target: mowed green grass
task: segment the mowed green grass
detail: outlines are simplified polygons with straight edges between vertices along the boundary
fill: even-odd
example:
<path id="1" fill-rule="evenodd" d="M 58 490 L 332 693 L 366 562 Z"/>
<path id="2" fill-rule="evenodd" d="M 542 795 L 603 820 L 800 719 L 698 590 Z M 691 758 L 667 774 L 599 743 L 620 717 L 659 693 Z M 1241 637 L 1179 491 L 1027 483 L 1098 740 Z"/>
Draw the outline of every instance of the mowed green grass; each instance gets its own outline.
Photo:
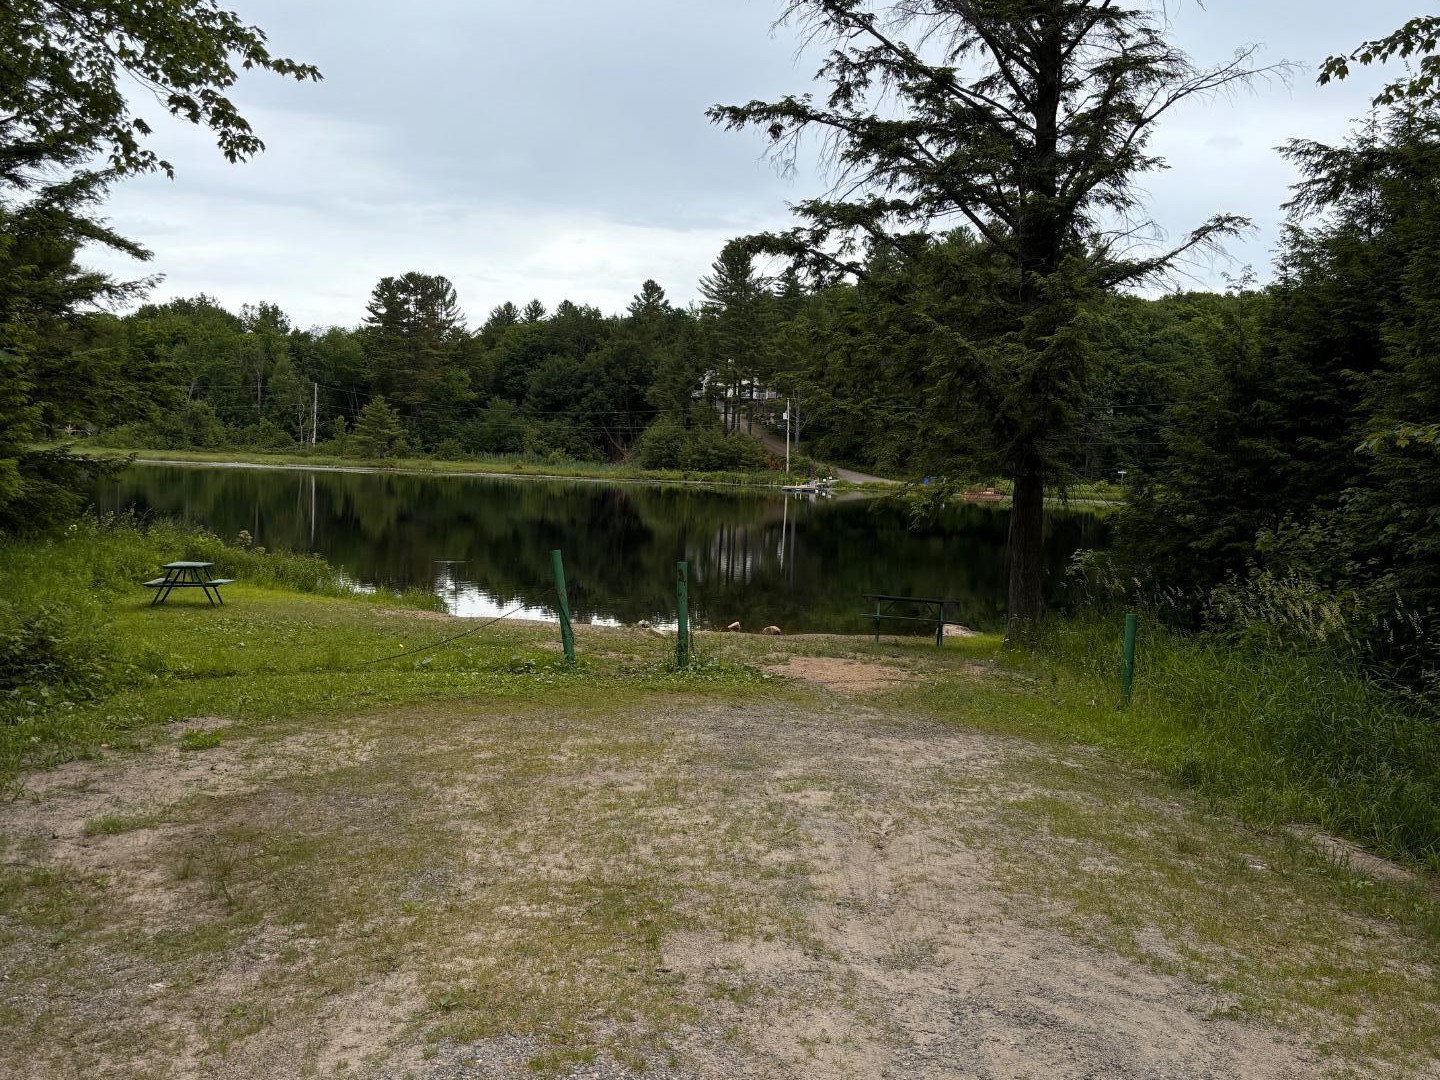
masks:
<path id="1" fill-rule="evenodd" d="M 0 753 L 13 765 L 6 780 L 14 781 L 17 765 L 50 765 L 106 747 L 117 749 L 147 744 L 157 726 L 190 718 L 219 716 L 242 726 L 306 716 L 330 716 L 453 698 L 474 698 L 537 705 L 589 700 L 598 688 L 618 707 L 653 689 L 702 687 L 710 694 L 739 694 L 761 678 L 743 666 L 699 662 L 685 673 L 675 671 L 671 646 L 636 633 L 618 642 L 604 637 L 572 667 L 562 662 L 558 626 L 502 623 L 439 649 L 428 647 L 473 625 L 461 620 L 418 618 L 413 611 L 372 602 L 241 585 L 227 587 L 225 607 L 211 608 L 197 592 L 175 593 L 163 607 L 149 607 L 149 595 L 138 587 L 109 601 L 109 636 L 118 666 L 129 671 L 128 685 L 93 700 L 59 701 L 0 726 Z"/>

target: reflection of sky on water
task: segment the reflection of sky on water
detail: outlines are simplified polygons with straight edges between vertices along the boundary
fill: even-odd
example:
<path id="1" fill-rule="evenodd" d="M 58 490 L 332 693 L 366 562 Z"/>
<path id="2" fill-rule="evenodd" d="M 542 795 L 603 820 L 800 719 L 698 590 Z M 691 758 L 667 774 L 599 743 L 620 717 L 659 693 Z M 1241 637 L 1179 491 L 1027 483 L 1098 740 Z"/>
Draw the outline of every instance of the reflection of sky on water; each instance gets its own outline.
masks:
<path id="1" fill-rule="evenodd" d="M 558 611 L 549 607 L 529 606 L 523 602 L 503 601 L 477 584 L 465 579 L 463 562 L 438 561 L 435 565 L 435 594 L 442 600 L 448 613 L 463 618 L 484 619 L 513 618 L 519 620 L 559 623 Z M 618 620 L 596 616 L 588 617 L 577 614 L 572 620 L 575 624 L 615 627 L 624 625 Z"/>
<path id="2" fill-rule="evenodd" d="M 689 565 L 691 623 L 700 628 L 779 626 L 787 632 L 864 633 L 872 625 L 862 610 L 865 593 L 950 597 L 958 621 L 981 630 L 1003 625 L 1008 514 L 1003 509 L 954 505 L 919 523 L 901 501 L 841 495 L 825 500 L 781 496 L 777 493 L 490 478 L 138 465 L 96 489 L 100 509 L 167 515 L 202 524 L 228 540 L 244 529 L 252 543 L 276 550 L 318 553 L 359 586 L 416 589 L 439 597 L 448 612 L 479 620 L 512 617 L 557 622 L 551 551 L 563 550 L 572 617 L 577 624 L 633 625 L 644 619 L 660 628 L 676 624 L 676 561 Z M 1086 515 L 1051 513 L 1047 522 L 1047 563 L 1052 602 L 1064 601 L 1068 563 L 1076 550 L 1105 544 L 1103 523 Z"/>

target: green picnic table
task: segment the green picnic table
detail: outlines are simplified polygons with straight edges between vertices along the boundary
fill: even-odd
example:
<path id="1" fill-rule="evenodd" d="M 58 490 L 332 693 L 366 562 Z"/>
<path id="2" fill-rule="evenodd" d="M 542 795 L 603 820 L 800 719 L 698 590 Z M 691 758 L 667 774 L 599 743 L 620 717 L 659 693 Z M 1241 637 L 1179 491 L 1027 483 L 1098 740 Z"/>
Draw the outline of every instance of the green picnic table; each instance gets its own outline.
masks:
<path id="1" fill-rule="evenodd" d="M 874 602 L 874 613 L 864 613 L 874 620 L 875 641 L 880 642 L 882 620 L 922 623 L 935 626 L 936 646 L 943 649 L 945 634 L 947 607 L 954 608 L 959 602 L 954 600 L 897 596 L 883 594 L 863 594 L 864 598 Z M 921 610 L 924 615 L 894 614 L 897 605 L 906 610 Z"/>
<path id="2" fill-rule="evenodd" d="M 156 606 L 164 603 L 174 589 L 201 588 L 212 607 L 224 603 L 220 593 L 221 587 L 234 583 L 234 579 L 214 579 L 209 574 L 214 565 L 210 562 L 178 561 L 164 565 L 165 576 L 143 583 L 145 587 L 156 591 L 150 606 Z"/>

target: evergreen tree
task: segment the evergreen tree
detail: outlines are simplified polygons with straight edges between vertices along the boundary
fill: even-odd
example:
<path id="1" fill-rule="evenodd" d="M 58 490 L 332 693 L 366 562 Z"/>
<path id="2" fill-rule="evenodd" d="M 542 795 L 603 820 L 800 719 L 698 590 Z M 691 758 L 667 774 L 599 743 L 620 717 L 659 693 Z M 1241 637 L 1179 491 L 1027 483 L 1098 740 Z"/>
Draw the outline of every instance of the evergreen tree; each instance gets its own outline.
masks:
<path id="1" fill-rule="evenodd" d="M 462 363 L 466 333 L 454 288 L 447 278 L 411 272 L 399 277 L 385 277 L 372 291 L 363 328 L 363 344 L 374 387 L 397 404 L 402 414 L 413 418 L 435 407 L 450 408 L 465 401 L 469 394 L 468 378 Z"/>
<path id="2" fill-rule="evenodd" d="M 831 89 L 819 104 L 809 96 L 712 108 L 711 119 L 730 128 L 757 127 L 783 156 L 808 132 L 829 138 L 841 177 L 836 198 L 806 200 L 796 208 L 805 223 L 787 233 L 759 238 L 758 245 L 830 280 L 864 274 L 863 245 L 877 245 L 926 268 L 933 356 L 945 358 L 936 383 L 965 388 L 971 405 L 938 418 L 981 464 L 1015 477 L 1009 604 L 1011 637 L 1031 635 L 1044 609 L 1043 511 L 1046 486 L 1065 479 L 1064 449 L 1073 445 L 1091 359 L 1080 311 L 1099 294 L 1161 274 L 1182 251 L 1215 242 L 1242 223 L 1219 217 L 1194 232 L 1176 249 L 1133 254 L 1128 246 L 1140 230 L 1107 231 L 1105 222 L 1138 212 L 1136 177 L 1163 164 L 1146 148 L 1158 120 L 1179 102 L 1247 78 L 1248 53 L 1214 70 L 1199 70 L 1165 39 L 1162 6 L 1078 0 L 1019 5 L 1012 0 L 941 0 L 873 6 L 849 0 L 790 0 L 786 13 L 831 47 L 821 72 Z M 931 238 L 958 219 L 984 244 L 968 266 L 937 257 Z M 992 329 L 983 339 L 957 317 L 977 294 L 986 296 Z"/>
<path id="3" fill-rule="evenodd" d="M 506 331 L 520 323 L 521 313 L 514 303 L 508 301 L 495 307 L 490 313 L 480 332 L 480 339 L 487 348 L 494 348 Z"/>
<path id="4" fill-rule="evenodd" d="M 1157 581 L 1187 590 L 1197 605 L 1228 579 L 1304 580 L 1339 598 L 1378 656 L 1418 681 L 1433 668 L 1440 646 L 1440 455 L 1429 431 L 1440 411 L 1440 194 L 1440 115 L 1406 109 L 1367 126 L 1343 147 L 1295 141 L 1286 150 L 1302 171 L 1275 285 L 1241 307 L 1215 310 L 1207 363 L 1185 389 L 1166 430 L 1166 456 L 1121 516 L 1123 545 Z"/>
<path id="5" fill-rule="evenodd" d="M 383 397 L 377 396 L 368 403 L 362 411 L 349 438 L 349 448 L 360 457 L 374 459 L 384 459 L 397 456 L 406 450 L 408 442 L 404 426 L 398 414 Z"/>
<path id="6" fill-rule="evenodd" d="M 77 360 L 65 379 L 46 380 L 47 371 L 62 366 L 94 322 L 84 309 L 99 302 L 123 302 L 134 296 L 146 283 L 126 285 L 78 266 L 75 256 L 84 242 L 97 242 L 138 256 L 146 253 L 90 220 L 89 209 L 105 193 L 105 181 L 96 174 L 81 173 L 68 182 L 49 187 L 28 200 L 11 204 L 4 196 L 3 177 L 0 181 L 0 355 L 0 501 L 0 531 L 42 529 L 76 511 L 82 503 L 87 478 L 108 469 L 103 463 L 68 456 L 64 451 L 31 451 L 30 445 L 54 433 L 44 430 L 46 413 L 58 424 L 70 408 L 81 409 L 84 403 L 56 396 L 70 390 L 93 398 L 102 391 L 101 372 L 93 366 L 95 355 Z"/>
<path id="7" fill-rule="evenodd" d="M 710 274 L 700 280 L 699 288 L 705 303 L 704 310 L 710 319 L 710 358 L 723 395 L 727 430 L 738 430 L 743 402 L 753 405 L 753 395 L 758 381 L 771 373 L 767 355 L 771 310 L 769 284 L 755 269 L 753 251 L 740 240 L 725 245 Z"/>
<path id="8" fill-rule="evenodd" d="M 674 309 L 666 297 L 664 289 L 654 280 L 646 280 L 643 284 L 641 290 L 628 305 L 627 312 L 631 319 L 653 321 L 661 319 L 671 314 Z"/>

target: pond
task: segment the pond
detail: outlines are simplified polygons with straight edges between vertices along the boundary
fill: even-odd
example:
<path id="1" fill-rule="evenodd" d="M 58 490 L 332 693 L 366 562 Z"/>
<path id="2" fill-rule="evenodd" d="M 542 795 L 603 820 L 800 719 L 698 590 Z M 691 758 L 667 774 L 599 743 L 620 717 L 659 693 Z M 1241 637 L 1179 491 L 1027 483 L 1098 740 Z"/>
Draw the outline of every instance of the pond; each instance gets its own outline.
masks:
<path id="1" fill-rule="evenodd" d="M 228 540 L 245 531 L 269 549 L 319 552 L 360 586 L 417 587 L 438 592 L 452 614 L 493 617 L 517 608 L 528 617 L 552 618 L 551 550 L 564 551 L 576 621 L 631 624 L 643 619 L 662 625 L 675 620 L 675 563 L 690 563 L 692 618 L 702 627 L 722 627 L 739 620 L 747 631 L 775 624 L 787 632 L 863 632 L 866 592 L 957 600 L 951 616 L 976 629 L 996 629 L 1003 623 L 1008 510 L 970 505 L 949 506 L 935 522 L 914 529 L 907 509 L 894 499 L 848 496 L 823 499 L 754 491 L 550 480 L 138 464 L 95 493 L 100 509 L 162 514 L 203 525 Z M 1066 568 L 1075 550 L 1105 545 L 1105 523 L 1094 514 L 1055 510 L 1047 524 L 1048 583 L 1054 603 L 1064 598 Z"/>

